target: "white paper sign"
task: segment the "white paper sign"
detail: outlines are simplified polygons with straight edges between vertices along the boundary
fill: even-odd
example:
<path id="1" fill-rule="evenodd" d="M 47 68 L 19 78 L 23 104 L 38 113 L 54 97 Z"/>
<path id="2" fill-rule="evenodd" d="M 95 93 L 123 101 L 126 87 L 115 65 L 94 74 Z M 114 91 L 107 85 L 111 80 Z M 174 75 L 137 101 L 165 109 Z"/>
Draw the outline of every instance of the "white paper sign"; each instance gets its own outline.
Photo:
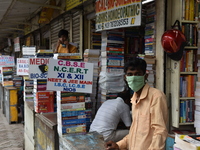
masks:
<path id="1" fill-rule="evenodd" d="M 128 27 L 135 26 L 139 26 L 141 25 L 142 7 L 141 0 L 120 0 L 116 1 L 112 0 L 107 1 L 103 0 L 96 0 L 96 31 L 108 30 L 113 29 Z"/>
<path id="2" fill-rule="evenodd" d="M 49 63 L 49 58 L 29 58 L 29 78 L 32 79 L 46 79 L 47 77 L 47 72 L 43 72 L 41 71 L 40 67 L 43 65 L 48 65 Z M 47 68 L 47 66 L 45 67 Z M 47 69 L 45 70 L 47 71 Z"/>
<path id="3" fill-rule="evenodd" d="M 0 56 L 0 67 L 7 66 L 15 66 L 14 57 L 10 56 Z"/>
<path id="4" fill-rule="evenodd" d="M 28 70 L 29 72 L 29 59 L 27 58 L 17 58 L 17 75 L 29 75 Z"/>
<path id="5" fill-rule="evenodd" d="M 93 75 L 93 63 L 80 62 L 76 61 L 70 61 L 60 60 L 50 59 L 49 62 L 48 69 L 47 86 L 47 90 L 62 91 L 73 92 L 88 93 L 92 93 Z"/>

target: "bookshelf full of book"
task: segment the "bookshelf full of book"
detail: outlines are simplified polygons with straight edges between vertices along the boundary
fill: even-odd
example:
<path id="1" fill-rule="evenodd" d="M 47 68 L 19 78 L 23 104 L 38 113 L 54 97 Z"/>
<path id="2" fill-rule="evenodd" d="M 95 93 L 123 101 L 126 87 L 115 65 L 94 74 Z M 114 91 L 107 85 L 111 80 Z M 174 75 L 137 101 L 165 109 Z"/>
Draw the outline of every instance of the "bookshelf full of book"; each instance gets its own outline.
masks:
<path id="1" fill-rule="evenodd" d="M 198 39 L 198 30 L 197 26 L 199 22 L 199 3 L 195 0 L 174 0 L 173 3 L 172 12 L 173 16 L 172 17 L 172 25 L 176 20 L 180 20 L 181 29 L 184 34 L 186 38 L 186 45 L 183 51 L 183 55 L 180 61 L 175 61 L 171 59 L 170 62 L 170 75 L 171 73 L 170 86 L 171 100 L 172 126 L 176 128 L 181 128 L 184 126 L 188 126 L 192 128 L 194 127 L 194 122 L 195 100 L 195 87 L 197 79 L 198 69 L 197 65 L 198 61 L 198 45 L 197 47 Z"/>

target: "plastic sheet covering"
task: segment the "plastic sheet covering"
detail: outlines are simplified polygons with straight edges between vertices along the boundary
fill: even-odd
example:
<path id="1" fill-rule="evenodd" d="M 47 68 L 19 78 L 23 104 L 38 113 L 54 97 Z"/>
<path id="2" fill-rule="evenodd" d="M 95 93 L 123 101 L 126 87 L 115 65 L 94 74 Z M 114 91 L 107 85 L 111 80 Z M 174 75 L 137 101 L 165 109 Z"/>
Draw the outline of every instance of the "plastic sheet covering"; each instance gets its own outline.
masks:
<path id="1" fill-rule="evenodd" d="M 109 73 L 105 72 L 100 72 L 99 79 L 99 84 L 100 88 L 105 90 L 109 93 L 118 93 L 124 91 L 125 84 L 124 77 L 124 73 L 118 74 Z"/>

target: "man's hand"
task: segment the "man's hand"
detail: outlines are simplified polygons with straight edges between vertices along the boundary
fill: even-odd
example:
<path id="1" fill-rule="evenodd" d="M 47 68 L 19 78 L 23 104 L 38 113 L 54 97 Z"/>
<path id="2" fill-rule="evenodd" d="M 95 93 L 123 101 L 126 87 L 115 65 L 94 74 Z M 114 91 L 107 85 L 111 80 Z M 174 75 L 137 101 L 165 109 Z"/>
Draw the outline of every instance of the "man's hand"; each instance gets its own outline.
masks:
<path id="1" fill-rule="evenodd" d="M 119 146 L 114 142 L 113 141 L 109 141 L 105 143 L 106 150 L 119 150 Z"/>

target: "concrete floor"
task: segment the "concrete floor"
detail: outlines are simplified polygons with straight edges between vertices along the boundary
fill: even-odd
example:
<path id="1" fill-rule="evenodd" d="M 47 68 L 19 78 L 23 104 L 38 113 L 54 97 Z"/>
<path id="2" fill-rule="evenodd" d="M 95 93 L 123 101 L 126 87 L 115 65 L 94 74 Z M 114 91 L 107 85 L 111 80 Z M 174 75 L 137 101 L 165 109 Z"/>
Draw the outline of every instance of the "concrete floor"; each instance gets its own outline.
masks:
<path id="1" fill-rule="evenodd" d="M 23 150 L 24 144 L 24 125 L 22 123 L 12 124 L 8 124 L 8 123 L 4 115 L 0 109 L 0 150 Z"/>

